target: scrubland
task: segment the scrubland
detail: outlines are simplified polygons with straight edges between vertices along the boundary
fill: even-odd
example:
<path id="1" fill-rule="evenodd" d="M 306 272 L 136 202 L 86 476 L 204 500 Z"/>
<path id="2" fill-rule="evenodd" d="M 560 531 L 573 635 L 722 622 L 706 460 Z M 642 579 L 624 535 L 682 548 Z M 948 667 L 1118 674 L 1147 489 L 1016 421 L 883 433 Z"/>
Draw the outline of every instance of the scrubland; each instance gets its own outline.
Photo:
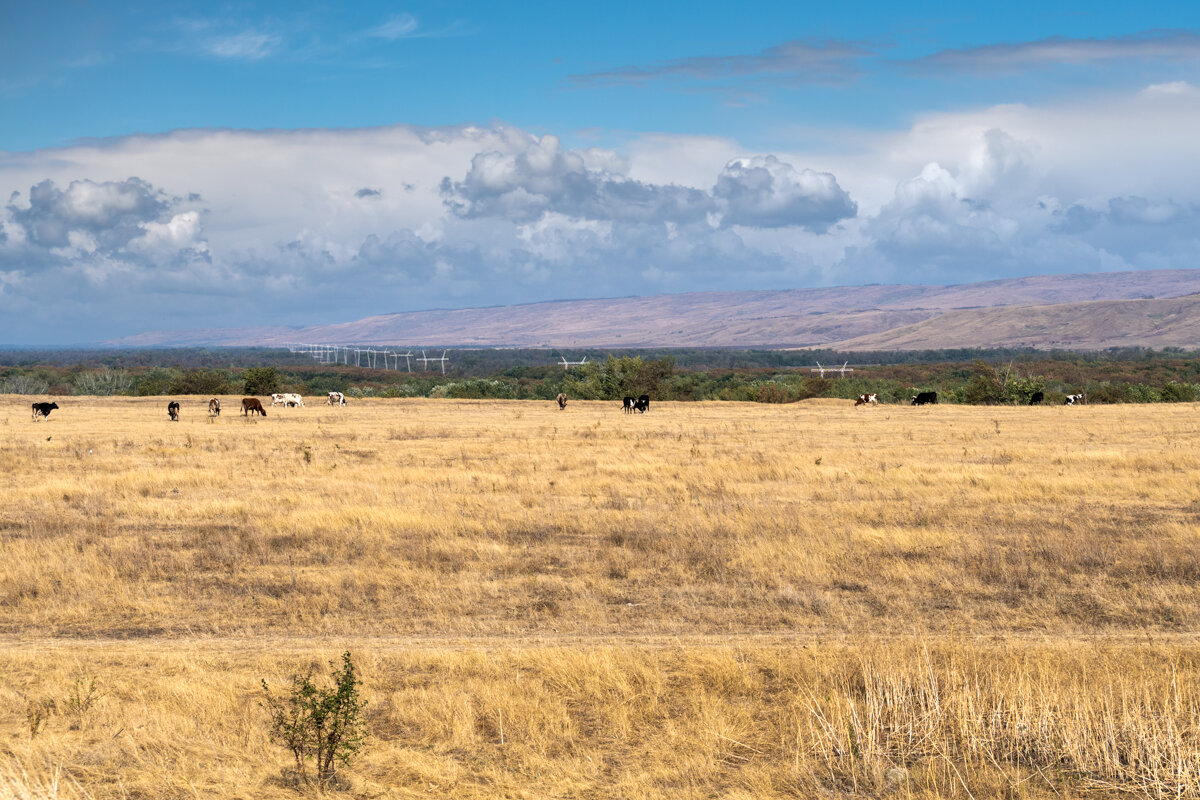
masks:
<path id="1" fill-rule="evenodd" d="M 795 404 L 655 403 L 646 415 L 624 415 L 616 404 L 409 400 L 362 400 L 342 410 L 316 404 L 243 419 L 232 407 L 211 420 L 199 398 L 184 402 L 182 421 L 168 422 L 164 399 L 67 398 L 46 422 L 31 423 L 27 398 L 0 398 L 0 664 L 1 799 L 8 783 L 63 797 L 295 797 L 286 772 L 289 755 L 266 741 L 261 686 L 350 650 L 362 666 L 372 742 L 343 791 L 359 797 L 976 797 L 1197 796 L 1200 782 L 1200 465 L 1197 405 L 1053 407 L 864 407 L 826 399 Z M 94 700 L 81 712 L 78 694 L 95 680 Z"/>

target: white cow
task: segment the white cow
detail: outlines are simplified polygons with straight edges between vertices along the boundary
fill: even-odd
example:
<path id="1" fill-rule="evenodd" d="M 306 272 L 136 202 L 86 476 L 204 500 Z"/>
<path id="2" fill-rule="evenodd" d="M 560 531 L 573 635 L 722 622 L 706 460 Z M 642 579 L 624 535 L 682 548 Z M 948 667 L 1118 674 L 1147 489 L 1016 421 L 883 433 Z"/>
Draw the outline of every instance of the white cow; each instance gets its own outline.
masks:
<path id="1" fill-rule="evenodd" d="M 281 405 L 285 404 L 286 400 L 285 399 L 286 395 L 282 393 L 273 393 L 271 396 L 271 405 L 274 406 Z"/>
<path id="2" fill-rule="evenodd" d="M 329 391 L 328 396 L 327 405 L 340 406 L 345 406 L 347 405 L 345 397 L 343 393 L 335 391 Z"/>
<path id="3" fill-rule="evenodd" d="M 286 393 L 283 395 L 285 408 L 295 406 L 304 407 L 304 404 L 301 395 L 293 393 Z"/>

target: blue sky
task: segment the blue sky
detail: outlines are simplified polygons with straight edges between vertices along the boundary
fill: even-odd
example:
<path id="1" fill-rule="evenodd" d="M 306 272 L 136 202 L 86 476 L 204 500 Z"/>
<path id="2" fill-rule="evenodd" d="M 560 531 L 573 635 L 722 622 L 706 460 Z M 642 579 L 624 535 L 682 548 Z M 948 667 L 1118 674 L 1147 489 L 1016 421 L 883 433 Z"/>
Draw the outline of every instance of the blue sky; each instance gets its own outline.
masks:
<path id="1" fill-rule="evenodd" d="M 151 329 L 336 322 L 388 311 L 680 291 L 781 288 L 878 282 L 950 283 L 1026 274 L 1200 266 L 1194 132 L 1200 128 L 1200 13 L 1195 3 L 753 3 L 236 3 L 21 3 L 0 1 L 0 271 L 0 343 L 82 343 Z"/>

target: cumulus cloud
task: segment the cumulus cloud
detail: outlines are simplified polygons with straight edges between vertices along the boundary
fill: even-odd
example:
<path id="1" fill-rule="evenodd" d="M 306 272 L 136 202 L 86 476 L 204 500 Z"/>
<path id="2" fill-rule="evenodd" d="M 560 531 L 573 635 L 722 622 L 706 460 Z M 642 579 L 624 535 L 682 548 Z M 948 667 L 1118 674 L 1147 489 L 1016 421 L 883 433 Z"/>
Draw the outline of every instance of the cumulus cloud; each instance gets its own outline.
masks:
<path id="1" fill-rule="evenodd" d="M 794 226 L 822 233 L 837 221 L 853 216 L 857 207 L 832 174 L 796 168 L 772 155 L 736 159 L 725 165 L 711 191 L 674 184 L 658 184 L 631 179 L 620 171 L 629 168 L 625 160 L 608 151 L 576 152 L 562 148 L 559 138 L 549 135 L 538 138 L 512 130 L 505 149 L 476 154 L 464 181 L 443 180 L 441 190 L 448 208 L 461 218 L 501 217 L 516 223 L 532 223 L 548 213 L 585 220 L 683 224 L 703 222 L 718 213 L 723 224 L 773 228 Z"/>
<path id="2" fill-rule="evenodd" d="M 506 136 L 506 148 L 475 154 L 464 181 L 443 180 L 441 190 L 448 207 L 455 215 L 466 218 L 495 216 L 518 222 L 531 222 L 548 211 L 587 219 L 621 219 L 656 222 L 701 220 L 710 210 L 710 199 L 704 191 L 681 186 L 645 184 L 601 169 L 591 169 L 588 162 L 610 167 L 620 163 L 611 154 L 597 153 L 587 155 L 564 149 L 557 137 L 548 134 L 539 138 L 511 130 Z"/>
<path id="3" fill-rule="evenodd" d="M 14 222 L 23 228 L 26 240 L 32 244 L 47 247 L 64 247 L 69 245 L 71 234 L 93 236 L 110 248 L 118 247 L 143 234 L 142 224 L 157 220 L 169 206 L 167 200 L 148 183 L 137 178 L 130 178 L 121 182 L 94 182 L 88 179 L 72 181 L 66 189 L 60 189 L 50 180 L 45 180 L 30 188 L 27 202 L 22 205 L 19 193 L 7 207 Z"/>
<path id="4" fill-rule="evenodd" d="M 742 158 L 729 162 L 719 176 L 713 193 L 722 215 L 722 224 L 773 228 L 789 226 L 796 226 L 823 234 L 833 223 L 856 215 L 857 205 L 839 185 L 831 173 L 819 173 L 809 169 L 799 170 L 771 155 L 764 157 Z"/>

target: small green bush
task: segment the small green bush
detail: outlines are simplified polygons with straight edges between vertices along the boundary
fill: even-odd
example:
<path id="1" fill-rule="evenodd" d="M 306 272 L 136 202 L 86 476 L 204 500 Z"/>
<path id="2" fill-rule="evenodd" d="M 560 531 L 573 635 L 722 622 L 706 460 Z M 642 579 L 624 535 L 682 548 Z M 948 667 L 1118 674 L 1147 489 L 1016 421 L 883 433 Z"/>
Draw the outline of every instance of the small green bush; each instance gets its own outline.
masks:
<path id="1" fill-rule="evenodd" d="M 365 703 L 358 692 L 361 684 L 349 652 L 344 652 L 340 670 L 331 662 L 330 686 L 318 686 L 313 682 L 311 667 L 305 675 L 293 675 L 290 691 L 281 697 L 272 696 L 265 678 L 261 683 L 266 696 L 265 705 L 270 715 L 270 738 L 288 749 L 293 753 L 298 775 L 305 784 L 314 783 L 321 789 L 334 787 L 338 765 L 348 766 L 364 747 L 368 735 L 364 715 Z"/>
<path id="2" fill-rule="evenodd" d="M 279 391 L 280 379 L 275 367 L 254 367 L 246 369 L 243 373 L 243 390 L 246 395 L 269 395 Z"/>

